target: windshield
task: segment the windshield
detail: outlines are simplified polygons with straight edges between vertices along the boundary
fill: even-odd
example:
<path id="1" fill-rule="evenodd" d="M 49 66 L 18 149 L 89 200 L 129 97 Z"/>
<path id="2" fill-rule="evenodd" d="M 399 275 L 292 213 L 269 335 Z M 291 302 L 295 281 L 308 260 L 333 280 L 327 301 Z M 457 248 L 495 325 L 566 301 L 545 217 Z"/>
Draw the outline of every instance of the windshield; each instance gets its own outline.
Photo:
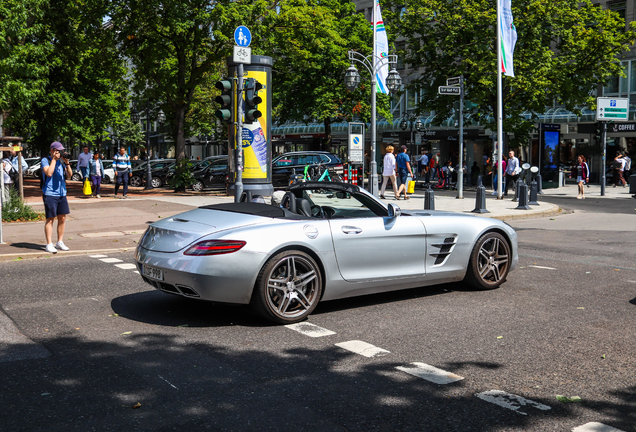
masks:
<path id="1" fill-rule="evenodd" d="M 383 216 L 388 216 L 387 209 L 371 197 L 363 193 L 354 193 L 324 188 L 318 189 L 303 189 L 302 194 L 303 198 L 309 201 L 312 209 L 317 206 L 323 210 L 325 217 L 330 219 L 351 218 L 365 218 Z M 311 212 L 315 215 L 318 209 Z"/>

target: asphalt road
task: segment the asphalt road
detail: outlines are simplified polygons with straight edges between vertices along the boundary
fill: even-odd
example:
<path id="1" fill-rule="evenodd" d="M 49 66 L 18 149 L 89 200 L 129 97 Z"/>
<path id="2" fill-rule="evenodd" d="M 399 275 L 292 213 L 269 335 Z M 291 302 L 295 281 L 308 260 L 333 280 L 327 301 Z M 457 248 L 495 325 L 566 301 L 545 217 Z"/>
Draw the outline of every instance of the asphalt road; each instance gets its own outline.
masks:
<path id="1" fill-rule="evenodd" d="M 589 423 L 598 422 L 623 431 L 636 431 L 636 349 L 636 260 L 634 211 L 592 212 L 571 207 L 574 212 L 555 217 L 510 222 L 519 231 L 520 264 L 498 291 L 471 291 L 457 284 L 329 302 L 319 305 L 307 322 L 320 328 L 302 326 L 298 330 L 269 324 L 251 314 L 248 308 L 190 301 L 155 291 L 124 264 L 134 263 L 132 251 L 107 255 L 122 262 L 104 262 L 102 258 L 76 256 L 0 263 L 0 305 L 25 338 L 17 353 L 0 346 L 0 406 L 4 407 L 0 429 L 10 431 L 210 430 L 219 431 L 541 431 L 596 430 Z M 581 402 L 558 402 L 556 395 L 581 397 Z M 332 333 L 314 338 L 321 329 Z"/>

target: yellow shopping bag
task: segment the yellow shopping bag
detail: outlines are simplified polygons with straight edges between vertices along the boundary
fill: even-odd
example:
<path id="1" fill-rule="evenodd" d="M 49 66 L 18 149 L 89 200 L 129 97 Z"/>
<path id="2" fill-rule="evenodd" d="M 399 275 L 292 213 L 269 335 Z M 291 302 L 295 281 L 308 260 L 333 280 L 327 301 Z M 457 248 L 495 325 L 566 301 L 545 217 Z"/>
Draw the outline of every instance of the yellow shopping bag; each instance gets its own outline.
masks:
<path id="1" fill-rule="evenodd" d="M 90 195 L 92 194 L 92 190 L 91 185 L 88 178 L 86 179 L 85 179 L 83 187 L 83 194 L 86 195 Z"/>
<path id="2" fill-rule="evenodd" d="M 411 180 L 407 182 L 407 193 L 412 194 L 415 192 L 415 181 Z"/>

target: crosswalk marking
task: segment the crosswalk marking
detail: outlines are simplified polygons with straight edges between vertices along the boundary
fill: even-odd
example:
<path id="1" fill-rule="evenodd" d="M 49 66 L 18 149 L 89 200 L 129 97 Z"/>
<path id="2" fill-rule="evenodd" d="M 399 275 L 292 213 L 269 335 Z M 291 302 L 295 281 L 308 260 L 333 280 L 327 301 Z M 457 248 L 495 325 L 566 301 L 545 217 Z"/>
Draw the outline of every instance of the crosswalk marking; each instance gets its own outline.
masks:
<path id="1" fill-rule="evenodd" d="M 448 372 L 424 363 L 414 362 L 407 366 L 399 366 L 395 368 L 399 370 L 434 383 L 443 385 L 459 381 L 464 379 L 464 377 Z"/>
<path id="2" fill-rule="evenodd" d="M 572 428 L 572 432 L 625 432 L 619 429 L 597 422 L 590 422 L 580 426 L 573 429 Z"/>
<path id="3" fill-rule="evenodd" d="M 549 406 L 523 398 L 523 397 L 497 390 L 491 390 L 474 395 L 483 400 L 514 411 L 522 415 L 528 415 L 528 414 L 518 410 L 523 407 L 527 406 L 546 411 L 552 409 Z"/>
<path id="4" fill-rule="evenodd" d="M 334 344 L 337 346 L 350 351 L 364 356 L 369 358 L 383 356 L 389 354 L 390 352 L 381 348 L 376 347 L 368 343 L 362 341 L 355 340 Z"/>
<path id="5" fill-rule="evenodd" d="M 103 258 L 99 260 L 106 263 L 119 263 L 123 262 L 122 260 L 115 258 Z"/>
<path id="6" fill-rule="evenodd" d="M 543 266 L 532 265 L 528 265 L 528 267 L 536 268 L 539 269 L 543 269 L 556 270 L 556 268 L 549 267 Z"/>
<path id="7" fill-rule="evenodd" d="M 127 270 L 128 269 L 135 269 L 137 268 L 135 264 L 127 263 L 123 263 L 125 264 L 115 264 L 115 267 L 119 267 L 118 268 Z"/>
<path id="8" fill-rule="evenodd" d="M 95 258 L 104 258 L 108 256 L 106 255 L 91 255 L 88 257 Z"/>
<path id="9" fill-rule="evenodd" d="M 316 338 L 326 336 L 337 334 L 334 332 L 310 323 L 304 322 L 300 323 L 287 325 L 285 327 L 298 332 L 307 336 Z"/>

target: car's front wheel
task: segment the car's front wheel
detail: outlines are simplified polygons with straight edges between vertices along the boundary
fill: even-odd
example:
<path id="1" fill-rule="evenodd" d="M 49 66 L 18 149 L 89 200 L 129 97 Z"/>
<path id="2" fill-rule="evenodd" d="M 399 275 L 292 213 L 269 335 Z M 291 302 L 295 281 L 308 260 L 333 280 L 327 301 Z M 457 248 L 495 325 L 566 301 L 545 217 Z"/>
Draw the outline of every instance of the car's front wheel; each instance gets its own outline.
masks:
<path id="1" fill-rule="evenodd" d="M 196 192 L 199 192 L 203 190 L 204 186 L 203 182 L 199 181 L 197 181 L 192 185 L 192 189 Z"/>
<path id="2" fill-rule="evenodd" d="M 302 321 L 312 312 L 320 300 L 322 292 L 322 277 L 318 266 L 311 256 L 301 251 L 290 250 L 282 252 L 269 259 L 260 272 L 250 305 L 255 312 L 267 319 L 282 324 L 289 324 Z"/>
<path id="3" fill-rule="evenodd" d="M 73 173 L 72 177 L 71 175 L 71 180 L 76 181 L 81 181 L 82 179 L 82 175 L 78 173 Z"/>
<path id="4" fill-rule="evenodd" d="M 108 175 L 104 175 L 102 181 L 102 183 L 109 184 L 111 181 L 110 177 Z"/>
<path id="5" fill-rule="evenodd" d="M 142 182 L 141 177 L 137 176 L 132 176 L 130 179 L 130 185 L 134 187 L 138 187 L 142 186 Z"/>
<path id="6" fill-rule="evenodd" d="M 498 287 L 506 280 L 510 267 L 511 253 L 509 244 L 501 234 L 494 232 L 488 232 L 480 237 L 475 245 L 471 254 L 465 281 L 473 287 L 479 289 L 493 289 Z"/>
<path id="7" fill-rule="evenodd" d="M 158 177 L 153 177 L 151 180 L 151 184 L 153 188 L 158 188 L 162 186 L 163 184 L 162 180 Z"/>

